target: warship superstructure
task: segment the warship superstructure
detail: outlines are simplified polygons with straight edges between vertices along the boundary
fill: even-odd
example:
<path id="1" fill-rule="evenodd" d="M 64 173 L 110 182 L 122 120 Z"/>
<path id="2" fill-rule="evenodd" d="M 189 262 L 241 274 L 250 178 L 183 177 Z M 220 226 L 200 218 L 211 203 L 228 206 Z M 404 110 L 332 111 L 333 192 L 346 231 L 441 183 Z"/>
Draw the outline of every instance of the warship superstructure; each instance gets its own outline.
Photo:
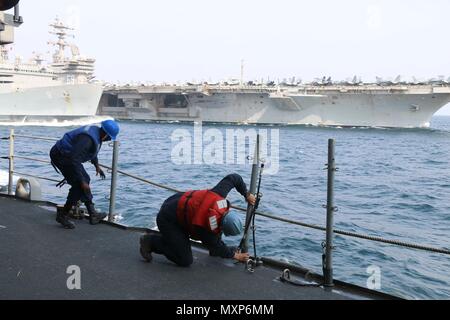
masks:
<path id="1" fill-rule="evenodd" d="M 66 42 L 68 31 L 73 30 L 57 19 L 49 26 L 53 29 L 50 33 L 55 34 L 58 38 L 56 42 L 48 42 L 56 48 L 52 63 L 46 65 L 41 55 L 35 53 L 29 61 L 24 61 L 20 56 L 11 61 L 9 55 L 10 50 L 4 41 L 0 48 L 0 121 L 20 121 L 24 122 L 54 119 L 59 120 L 72 120 L 96 115 L 99 101 L 103 90 L 102 86 L 93 82 L 94 64 L 96 60 L 81 56 L 77 46 Z M 68 46 L 71 50 L 71 57 L 66 57 L 65 51 Z"/>
<path id="2" fill-rule="evenodd" d="M 128 120 L 207 122 L 220 123 L 255 124 L 307 125 L 320 126 L 367 127 L 428 128 L 433 115 L 450 101 L 450 82 L 443 80 L 419 83 L 401 83 L 397 81 L 383 81 L 379 78 L 377 83 L 364 83 L 356 79 L 338 83 L 326 80 L 304 84 L 298 83 L 268 83 L 260 84 L 249 82 L 210 84 L 206 83 L 198 84 L 189 83 L 184 85 L 111 85 L 105 88 L 99 110 L 100 114 Z"/>

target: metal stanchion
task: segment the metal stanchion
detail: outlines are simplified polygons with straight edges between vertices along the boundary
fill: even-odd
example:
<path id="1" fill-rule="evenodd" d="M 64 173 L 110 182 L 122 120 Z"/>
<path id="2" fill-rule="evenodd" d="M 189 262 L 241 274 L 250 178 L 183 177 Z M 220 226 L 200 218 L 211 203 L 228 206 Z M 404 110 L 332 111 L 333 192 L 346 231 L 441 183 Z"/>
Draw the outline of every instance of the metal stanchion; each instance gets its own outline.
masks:
<path id="1" fill-rule="evenodd" d="M 324 277 L 325 281 L 324 286 L 329 288 L 334 286 L 333 275 L 332 251 L 333 249 L 334 225 L 333 213 L 336 209 L 334 205 L 334 181 L 336 169 L 335 158 L 335 141 L 332 139 L 330 139 L 328 149 L 328 163 L 327 167 L 328 171 L 328 180 L 327 203 L 327 212 L 326 241 L 324 245 L 325 252 L 324 254 L 323 269 Z"/>
<path id="2" fill-rule="evenodd" d="M 251 194 L 256 195 L 257 191 L 260 166 L 260 161 L 261 139 L 261 135 L 257 135 L 257 140 L 253 162 L 251 179 L 250 190 L 249 190 Z M 253 214 L 253 206 L 249 204 L 248 205 L 246 219 L 246 224 L 245 226 L 246 234 L 244 234 L 242 249 L 243 254 L 248 252 L 248 241 L 250 229 L 249 227 L 252 222 Z"/>
<path id="3" fill-rule="evenodd" d="M 9 176 L 8 191 L 8 195 L 13 195 L 13 191 L 14 173 L 14 129 L 11 129 L 10 134 L 9 141 L 10 139 L 9 158 Z"/>
<path id="4" fill-rule="evenodd" d="M 116 209 L 116 200 L 117 178 L 118 168 L 119 146 L 119 142 L 114 140 L 113 145 L 113 153 L 111 179 L 110 201 L 109 214 L 109 219 L 108 217 L 109 222 L 113 222 Z"/>

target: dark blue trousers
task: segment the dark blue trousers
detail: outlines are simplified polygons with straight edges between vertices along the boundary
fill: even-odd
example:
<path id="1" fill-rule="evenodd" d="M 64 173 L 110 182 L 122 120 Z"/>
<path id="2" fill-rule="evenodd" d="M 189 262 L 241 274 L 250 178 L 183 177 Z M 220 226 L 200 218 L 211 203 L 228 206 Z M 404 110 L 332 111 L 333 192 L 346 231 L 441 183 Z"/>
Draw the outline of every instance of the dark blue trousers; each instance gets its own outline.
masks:
<path id="1" fill-rule="evenodd" d="M 75 166 L 71 164 L 70 159 L 62 155 L 56 147 L 53 147 L 50 152 L 50 156 L 52 163 L 60 172 L 64 177 L 71 188 L 68 195 L 66 204 L 74 206 L 80 201 L 86 204 L 92 203 L 93 197 L 91 192 L 85 192 L 81 187 L 81 183 L 84 182 L 90 184 L 91 179 L 83 167 L 81 171 L 82 176 L 82 180 L 76 173 Z"/>
<path id="2" fill-rule="evenodd" d="M 177 216 L 176 214 L 179 200 L 180 200 L 183 194 L 176 194 L 164 202 L 157 217 L 157 224 L 161 235 L 151 235 L 151 246 L 154 253 L 163 255 L 168 259 L 178 265 L 184 267 L 190 266 L 193 262 L 193 256 L 191 247 L 190 238 L 186 231 L 181 227 L 177 220 Z"/>

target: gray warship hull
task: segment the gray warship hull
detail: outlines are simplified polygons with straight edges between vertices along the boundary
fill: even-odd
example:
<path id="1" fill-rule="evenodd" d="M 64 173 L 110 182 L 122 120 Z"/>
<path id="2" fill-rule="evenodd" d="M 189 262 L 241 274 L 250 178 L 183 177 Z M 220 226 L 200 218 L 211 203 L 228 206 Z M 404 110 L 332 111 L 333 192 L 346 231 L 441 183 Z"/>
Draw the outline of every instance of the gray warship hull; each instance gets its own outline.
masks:
<path id="1" fill-rule="evenodd" d="M 427 86 L 381 87 L 376 86 L 360 87 L 325 87 L 285 88 L 259 88 L 245 87 L 233 88 L 200 86 L 202 87 L 135 87 L 107 88 L 101 100 L 99 110 L 100 114 L 128 120 L 159 121 L 183 121 L 246 124 L 265 124 L 364 127 L 425 128 L 429 128 L 432 116 L 450 101 L 450 86 L 438 87 Z"/>

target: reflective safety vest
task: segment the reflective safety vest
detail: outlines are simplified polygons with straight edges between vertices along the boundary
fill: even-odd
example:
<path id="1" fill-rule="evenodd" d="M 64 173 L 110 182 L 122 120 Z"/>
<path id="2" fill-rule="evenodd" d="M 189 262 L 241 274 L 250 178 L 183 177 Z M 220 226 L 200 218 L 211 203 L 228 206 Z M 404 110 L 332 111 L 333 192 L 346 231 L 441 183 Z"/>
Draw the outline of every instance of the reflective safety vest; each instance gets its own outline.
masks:
<path id="1" fill-rule="evenodd" d="M 218 194 L 208 190 L 204 190 L 202 191 L 190 191 L 185 193 L 180 200 L 178 204 L 177 213 L 178 222 L 188 231 L 191 237 L 196 240 L 200 240 L 194 229 L 194 226 L 199 226 L 216 234 L 220 234 L 222 221 L 225 215 L 229 212 L 230 208 L 229 202 Z"/>
<path id="2" fill-rule="evenodd" d="M 61 153 L 66 156 L 71 156 L 73 152 L 74 142 L 77 137 L 82 134 L 88 135 L 92 140 L 94 144 L 94 148 L 93 148 L 91 153 L 86 155 L 86 159 L 82 159 L 82 163 L 86 162 L 91 161 L 97 157 L 102 145 L 102 142 L 100 138 L 100 132 L 101 128 L 96 126 L 90 125 L 92 126 L 86 126 L 69 132 L 65 134 L 63 138 L 56 143 L 56 146 Z"/>

